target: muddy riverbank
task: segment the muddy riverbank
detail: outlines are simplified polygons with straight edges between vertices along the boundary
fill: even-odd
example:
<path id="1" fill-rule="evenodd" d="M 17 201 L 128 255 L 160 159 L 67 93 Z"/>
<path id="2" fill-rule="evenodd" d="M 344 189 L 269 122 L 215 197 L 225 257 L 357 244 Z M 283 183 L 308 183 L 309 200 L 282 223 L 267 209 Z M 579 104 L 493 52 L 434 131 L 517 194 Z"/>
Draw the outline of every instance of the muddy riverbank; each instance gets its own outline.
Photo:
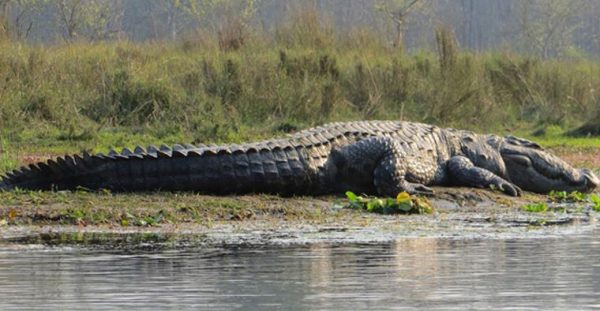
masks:
<path id="1" fill-rule="evenodd" d="M 119 194 L 75 192 L 51 193 L 29 192 L 0 194 L 3 202 L 0 206 L 0 235 L 3 240 L 11 244 L 78 244 L 116 246 L 125 241 L 131 244 L 208 245 L 241 245 L 294 244 L 328 242 L 337 243 L 360 243 L 383 242 L 409 237 L 492 238 L 543 237 L 575 233 L 596 228 L 600 215 L 592 207 L 592 202 L 552 202 L 548 196 L 526 194 L 522 197 L 514 198 L 488 190 L 464 188 L 436 188 L 435 195 L 429 199 L 435 210 L 433 214 L 383 215 L 342 208 L 347 201 L 341 197 L 306 197 L 284 198 L 276 196 L 258 195 L 218 197 L 184 193 Z M 527 211 L 524 206 L 532 203 L 546 203 L 548 210 L 536 212 Z"/>

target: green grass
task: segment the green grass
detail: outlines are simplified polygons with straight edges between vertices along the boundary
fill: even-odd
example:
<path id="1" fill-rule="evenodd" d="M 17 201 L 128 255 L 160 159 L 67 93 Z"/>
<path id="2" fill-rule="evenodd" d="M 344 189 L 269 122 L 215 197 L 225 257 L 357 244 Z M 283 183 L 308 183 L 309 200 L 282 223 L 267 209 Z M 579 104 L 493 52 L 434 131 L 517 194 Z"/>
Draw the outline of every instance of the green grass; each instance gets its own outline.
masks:
<path id="1" fill-rule="evenodd" d="M 112 147 L 132 147 L 138 144 L 207 143 L 241 142 L 283 135 L 287 132 L 331 121 L 367 119 L 398 119 L 425 122 L 498 134 L 517 133 L 530 137 L 547 147 L 588 149 L 600 147 L 600 138 L 569 138 L 562 135 L 564 131 L 578 126 L 597 112 L 596 86 L 600 84 L 600 62 L 582 59 L 548 60 L 504 53 L 473 53 L 450 46 L 439 47 L 446 51 L 443 55 L 424 50 L 409 54 L 389 47 L 366 30 L 347 32 L 341 29 L 327 29 L 315 26 L 314 15 L 288 18 L 275 34 L 255 31 L 240 48 L 222 47 L 216 39 L 187 37 L 180 43 L 135 43 L 125 42 L 81 43 L 47 46 L 0 41 L 0 172 L 14 168 L 27 156 L 57 155 L 85 150 L 105 152 Z M 544 136 L 531 137 L 532 130 L 546 128 Z"/>
<path id="2" fill-rule="evenodd" d="M 547 135 L 542 137 L 529 137 L 533 140 L 545 147 L 552 148 L 576 148 L 581 149 L 600 148 L 600 137 L 579 137 L 557 136 L 548 137 Z"/>

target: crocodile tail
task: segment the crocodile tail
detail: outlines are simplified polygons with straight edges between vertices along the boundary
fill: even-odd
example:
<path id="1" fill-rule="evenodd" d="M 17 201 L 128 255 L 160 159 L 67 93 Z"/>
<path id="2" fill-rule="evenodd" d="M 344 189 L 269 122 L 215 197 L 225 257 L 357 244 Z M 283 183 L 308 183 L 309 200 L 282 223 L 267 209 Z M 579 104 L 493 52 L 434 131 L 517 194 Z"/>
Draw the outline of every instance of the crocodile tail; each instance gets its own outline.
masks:
<path id="1" fill-rule="evenodd" d="M 40 190 L 106 189 L 119 192 L 166 190 L 171 191 L 194 191 L 213 194 L 264 192 L 288 194 L 304 193 L 308 186 L 305 158 L 301 149 L 290 146 L 284 147 L 268 147 L 264 145 L 209 147 L 198 147 L 176 145 L 171 148 L 164 146 L 158 148 L 151 146 L 145 149 L 138 146 L 132 151 L 125 149 L 119 153 L 111 150 L 108 154 L 87 154 L 67 156 L 23 167 L 8 174 L 0 182 L 0 189 L 9 190 L 14 188 Z"/>
<path id="2" fill-rule="evenodd" d="M 10 190 L 13 188 L 3 180 L 0 180 L 0 191 L 5 191 Z"/>
<path id="3" fill-rule="evenodd" d="M 93 173 L 98 171 L 97 168 L 102 166 L 103 162 L 107 162 L 111 157 L 100 154 L 93 156 L 86 153 L 82 155 L 66 156 L 22 167 L 6 174 L 2 179 L 0 183 L 0 189 L 5 190 L 21 189 L 36 190 L 53 190 L 74 189 L 78 186 L 83 186 L 83 181 L 86 177 L 93 176 Z M 93 179 L 87 179 L 85 185 L 92 185 Z"/>

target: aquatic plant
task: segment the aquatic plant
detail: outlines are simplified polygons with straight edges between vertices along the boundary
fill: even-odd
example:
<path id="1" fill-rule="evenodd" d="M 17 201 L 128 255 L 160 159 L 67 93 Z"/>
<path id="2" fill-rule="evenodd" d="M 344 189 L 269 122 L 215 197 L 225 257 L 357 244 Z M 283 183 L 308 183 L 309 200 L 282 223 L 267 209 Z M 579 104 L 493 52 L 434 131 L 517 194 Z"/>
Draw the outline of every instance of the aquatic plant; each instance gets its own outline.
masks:
<path id="1" fill-rule="evenodd" d="M 431 214 L 434 210 L 430 202 L 426 198 L 420 197 L 412 196 L 406 192 L 399 193 L 396 198 L 382 198 L 357 195 L 351 191 L 345 193 L 349 201 L 349 203 L 344 207 L 359 210 L 365 210 L 369 212 L 383 214 L 411 214 L 415 213 L 420 214 Z"/>

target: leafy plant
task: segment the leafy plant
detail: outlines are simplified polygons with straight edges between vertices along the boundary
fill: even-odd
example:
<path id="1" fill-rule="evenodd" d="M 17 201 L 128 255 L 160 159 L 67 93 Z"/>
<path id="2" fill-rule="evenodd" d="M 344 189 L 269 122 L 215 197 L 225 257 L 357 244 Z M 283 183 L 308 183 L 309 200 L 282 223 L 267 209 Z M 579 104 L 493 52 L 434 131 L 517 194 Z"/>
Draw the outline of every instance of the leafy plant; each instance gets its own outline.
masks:
<path id="1" fill-rule="evenodd" d="M 578 191 L 574 191 L 570 193 L 569 196 L 570 199 L 575 202 L 582 202 L 586 200 L 586 194 L 582 193 Z"/>
<path id="2" fill-rule="evenodd" d="M 424 198 L 411 196 L 406 192 L 399 193 L 396 198 L 387 198 L 367 197 L 359 196 L 349 190 L 346 193 L 349 203 L 344 207 L 354 209 L 365 210 L 369 212 L 383 214 L 409 214 L 413 213 L 424 214 L 430 214 L 433 212 L 433 208 L 429 202 Z"/>
<path id="3" fill-rule="evenodd" d="M 549 209 L 548 208 L 547 204 L 542 202 L 543 203 L 533 203 L 522 206 L 522 209 L 528 212 L 533 213 L 540 213 L 545 212 Z"/>
<path id="4" fill-rule="evenodd" d="M 67 211 L 67 218 L 71 223 L 76 224 L 83 224 L 85 221 L 86 216 L 86 212 L 82 209 L 78 208 L 72 208 Z"/>
<path id="5" fill-rule="evenodd" d="M 600 196 L 599 196 L 595 194 L 591 194 L 589 197 L 593 204 L 592 207 L 596 212 L 600 212 Z"/>
<path id="6" fill-rule="evenodd" d="M 149 215 L 145 217 L 137 219 L 134 223 L 137 226 L 145 227 L 148 226 L 157 226 L 161 223 L 162 223 L 165 217 L 164 213 L 161 209 L 158 214 L 154 215 Z"/>
<path id="7" fill-rule="evenodd" d="M 556 202 L 568 202 L 566 201 L 575 202 L 582 202 L 586 200 L 586 196 L 585 194 L 578 191 L 574 191 L 569 193 L 566 191 L 557 191 L 553 190 L 548 194 L 551 201 Z"/>
<path id="8" fill-rule="evenodd" d="M 566 200 L 568 196 L 566 191 L 560 191 L 552 190 L 548 195 L 551 201 L 557 202 L 561 202 L 566 201 Z"/>

